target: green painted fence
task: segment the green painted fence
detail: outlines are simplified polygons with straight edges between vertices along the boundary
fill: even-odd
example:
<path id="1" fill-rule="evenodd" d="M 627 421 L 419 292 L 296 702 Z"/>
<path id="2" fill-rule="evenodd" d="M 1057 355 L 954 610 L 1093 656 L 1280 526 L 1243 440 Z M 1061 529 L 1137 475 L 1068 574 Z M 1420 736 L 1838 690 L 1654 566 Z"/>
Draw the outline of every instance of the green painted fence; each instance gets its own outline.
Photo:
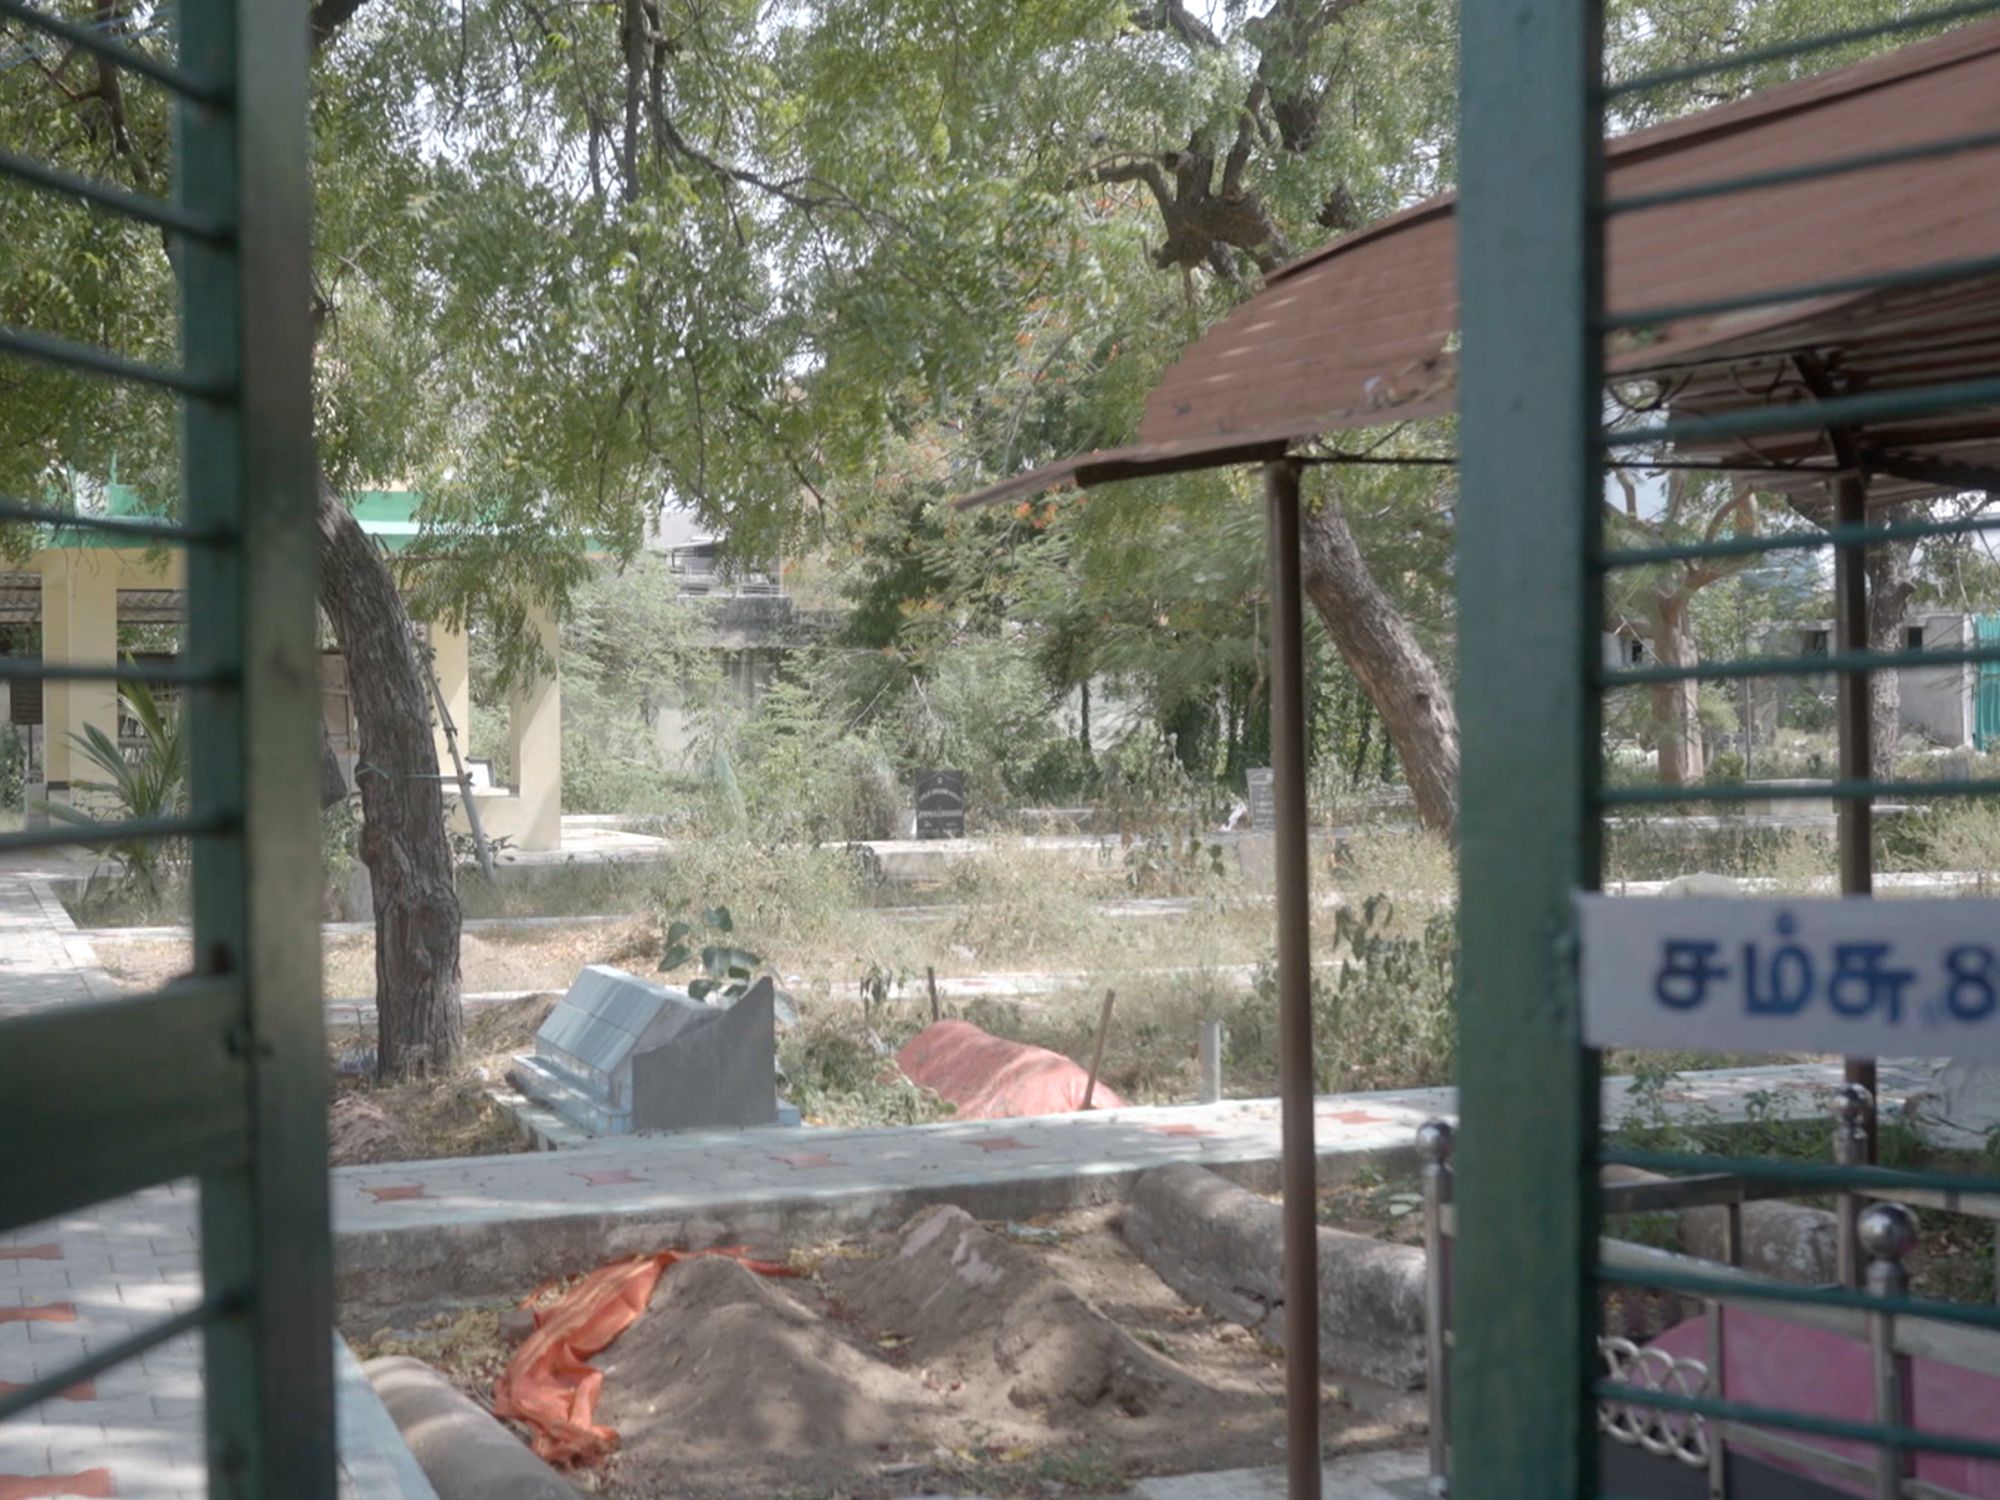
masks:
<path id="1" fill-rule="evenodd" d="M 106 9 L 0 0 L 0 16 L 94 57 L 174 99 L 174 190 L 171 199 L 136 193 L 0 150 L 0 173 L 41 192 L 160 228 L 177 276 L 182 323 L 177 360 L 152 364 L 27 327 L 0 327 L 0 361 L 31 360 L 179 397 L 184 477 L 175 513 L 152 519 L 60 514 L 9 502 L 0 521 L 137 534 L 188 554 L 186 650 L 175 670 L 190 720 L 190 798 L 185 814 L 82 830 L 62 826 L 0 834 L 0 854 L 80 843 L 106 848 L 133 837 L 186 839 L 191 844 L 195 973 L 152 995 L 15 1017 L 0 1023 L 0 1230 L 25 1226 L 167 1181 L 198 1179 L 203 1293 L 199 1304 L 0 1397 L 0 1421 L 193 1329 L 203 1337 L 208 1473 L 212 1496 L 329 1500 L 335 1490 L 324 1046 L 319 1000 L 314 491 L 310 380 L 306 6 L 277 0 L 178 0 L 171 23 L 136 36 Z M 24 665 L 46 680 L 92 680 L 93 672 L 49 661 Z"/>
<path id="2" fill-rule="evenodd" d="M 1599 1492 L 1597 1403 L 1602 1396 L 1910 1447 L 2000 1455 L 2000 1431 L 1969 1440 L 1914 1433 L 1895 1423 L 1841 1423 L 1605 1384 L 1599 1377 L 1600 1299 L 1608 1288 L 1657 1281 L 1599 1264 L 1599 1169 L 1619 1163 L 1675 1174 L 1772 1171 L 1771 1162 L 1716 1154 L 1641 1155 L 1608 1142 L 1598 1126 L 1599 1057 L 1581 1044 L 1571 893 L 1599 886 L 1604 814 L 1687 803 L 1728 804 L 1768 793 L 1730 786 L 1606 785 L 1601 772 L 1602 699 L 1608 689 L 1699 677 L 1860 674 L 1935 658 L 1862 650 L 1685 667 L 1606 668 L 1599 645 L 1603 594 L 1614 571 L 1731 554 L 1832 547 L 1850 575 L 1863 544 L 1887 533 L 1856 518 L 1827 531 L 1610 551 L 1602 543 L 1605 450 L 1657 449 L 1678 439 L 1795 428 L 1798 413 L 1691 418 L 1666 410 L 1612 425 L 1603 381 L 1604 131 L 1623 101 L 1657 86 L 1788 58 L 1808 72 L 1823 51 L 1860 40 L 1886 44 L 2000 9 L 1989 0 L 1733 56 L 1701 58 L 1653 78 L 1606 79 L 1600 6 L 1589 0 L 1466 0 L 1462 12 L 1459 244 L 1462 305 L 1459 698 L 1463 738 L 1461 798 L 1461 1121 L 1457 1147 L 1451 1491 L 1456 1500 L 1572 1500 Z M 2000 388 L 1987 378 L 1821 398 L 1829 428 L 1964 409 Z M 1876 795 L 1969 796 L 2000 791 L 1994 780 L 1902 786 L 1870 780 L 1863 762 L 1809 792 L 1864 808 Z M 1993 1326 L 1996 1309 L 1904 1299 L 1893 1305 L 1948 1322 Z M 1981 666 L 1983 731 L 2000 729 L 1987 711 L 2000 642 L 1982 626 Z M 1868 1184 L 1867 1168 L 1820 1167 L 1821 1189 Z M 1952 535 L 1971 526 L 1913 518 L 1895 534 Z M 1932 1173 L 1893 1175 L 1913 1195 L 1945 1182 Z M 1803 1290 L 1799 1296 L 1837 1306 L 1859 1294 Z M 1867 151 L 1868 142 L 1828 142 L 1830 158 Z M 2000 1180 L 1955 1178 L 1961 1190 L 1996 1192 Z M 1867 287 L 1922 282 L 1915 274 L 1874 278 Z M 1756 300 L 1782 303 L 1802 289 L 1778 287 Z M 1852 886 L 1866 888 L 1866 837 Z M 1752 195 L 1769 187 L 1750 180 L 1727 189 Z"/>

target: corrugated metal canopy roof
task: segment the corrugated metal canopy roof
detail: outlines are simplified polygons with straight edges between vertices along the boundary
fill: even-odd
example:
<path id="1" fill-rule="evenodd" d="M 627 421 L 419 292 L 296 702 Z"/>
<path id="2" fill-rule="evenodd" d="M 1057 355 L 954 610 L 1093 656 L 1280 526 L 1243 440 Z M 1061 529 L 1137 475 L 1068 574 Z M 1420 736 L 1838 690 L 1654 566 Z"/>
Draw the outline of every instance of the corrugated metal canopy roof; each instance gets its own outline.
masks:
<path id="1" fill-rule="evenodd" d="M 1606 304 L 1612 320 L 1662 313 L 1607 339 L 1607 371 L 1616 378 L 1655 379 L 1672 417 L 1707 416 L 1813 398 L 1800 361 L 1839 391 L 1883 391 L 2000 371 L 2000 274 L 1961 271 L 1962 263 L 2000 255 L 2000 148 L 1982 147 L 1618 213 L 1606 225 Z M 1020 474 L 968 498 L 966 505 L 1054 487 L 1278 457 L 1294 444 L 1330 432 L 1446 414 L 1456 403 L 1458 301 L 1454 199 L 1447 194 L 1369 226 L 1273 272 L 1266 288 L 1223 319 L 1172 365 L 1148 401 L 1135 441 Z M 2000 21 L 1992 21 L 1607 143 L 1607 198 L 1617 200 L 2000 131 Z M 2000 406 L 1869 427 L 1857 434 L 1878 502 L 1984 486 L 2000 468 Z M 1798 432 L 1680 446 L 1680 455 L 1756 468 L 1833 460 L 1825 435 L 1804 423 Z M 1926 286 L 1854 292 L 1827 285 L 1922 268 L 1937 272 Z M 1824 482 L 1820 474 L 1764 474 L 1759 485 L 1807 491 Z M 1726 311 L 1676 317 L 1674 307 L 1717 300 L 1745 303 Z"/>

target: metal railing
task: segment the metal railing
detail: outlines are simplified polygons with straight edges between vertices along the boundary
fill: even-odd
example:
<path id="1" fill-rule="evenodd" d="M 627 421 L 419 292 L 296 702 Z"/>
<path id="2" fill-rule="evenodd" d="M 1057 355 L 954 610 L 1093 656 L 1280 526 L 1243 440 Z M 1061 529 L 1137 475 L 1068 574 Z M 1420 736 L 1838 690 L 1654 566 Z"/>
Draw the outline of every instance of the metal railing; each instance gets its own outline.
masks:
<path id="1" fill-rule="evenodd" d="M 1926 1340 L 1941 1358 L 1992 1342 L 2000 1308 L 1910 1297 L 1900 1271 L 1911 1203 L 1971 1203 L 2000 1182 L 1879 1167 L 1864 1118 L 1832 1164 L 1632 1149 L 1602 1136 L 1599 1052 L 1583 1045 L 1577 926 L 1565 906 L 1602 885 L 1604 818 L 1626 808 L 1704 803 L 1724 811 L 1775 791 L 1736 784 L 1611 785 L 1603 759 L 1607 694 L 1704 682 L 1836 674 L 1840 761 L 1831 782 L 1774 794 L 1835 799 L 1841 894 L 1871 894 L 1875 799 L 1949 802 L 2000 793 L 1991 772 L 1913 783 L 1871 755 L 1870 677 L 1904 667 L 2000 661 L 1991 641 L 1934 652 L 1876 648 L 1869 631 L 1868 547 L 1961 537 L 1994 526 L 1994 515 L 1948 518 L 1920 503 L 1891 520 L 1873 500 L 1992 487 L 2000 369 L 1991 335 L 2000 249 L 1987 218 L 1958 214 L 1956 236 L 1917 230 L 1860 248 L 1887 211 L 1912 220 L 1944 195 L 1887 192 L 1947 163 L 1966 204 L 1990 205 L 2000 177 L 2000 122 L 1974 69 L 1991 66 L 1993 34 L 1938 45 L 1899 76 L 1915 105 L 1889 128 L 1857 107 L 1841 130 L 1816 129 L 1812 112 L 1849 97 L 1879 100 L 1894 66 L 1715 122 L 1735 148 L 1674 171 L 1675 151 L 1708 138 L 1696 118 L 1643 153 L 1606 149 L 1607 130 L 1692 107 L 1686 85 L 1740 99 L 1749 68 L 1802 77 L 1832 51 L 1931 35 L 2000 11 L 2000 0 L 1903 8 L 1848 29 L 1803 35 L 1812 8 L 1739 8 L 1726 24 L 1751 29 L 1777 14 L 1798 33 L 1706 57 L 1618 77 L 1601 0 L 1522 0 L 1462 8 L 1459 158 L 1460 421 L 1461 1063 L 1466 1233 L 1455 1249 L 1450 1327 L 1464 1338 L 1461 1387 L 1449 1413 L 1468 1500 L 1576 1500 L 1599 1490 L 1591 1405 L 1614 1402 L 1629 1433 L 1640 1410 L 1698 1418 L 1750 1446 L 1831 1437 L 1876 1446 L 1868 1480 L 1879 1497 L 1938 1494 L 1909 1475 L 1908 1455 L 1930 1449 L 2000 1461 L 2000 1428 L 1976 1438 L 1912 1431 L 1901 1354 Z M 1874 1350 L 1875 1420 L 1849 1423 L 1601 1378 L 1589 1367 L 1593 1319 L 1607 1287 L 1655 1287 L 1842 1330 Z M 1826 654 L 1743 654 L 1693 665 L 1604 666 L 1600 643 L 1607 593 L 1646 585 L 1633 571 L 1759 557 L 1830 559 L 1837 627 Z M 1785 1286 L 1725 1266 L 1637 1260 L 1600 1239 L 1610 1166 L 1843 1196 L 1844 1286 Z M 1613 536 L 1604 501 L 1608 467 L 1651 460 L 1735 470 L 1745 488 L 1786 488 L 1817 524 L 1775 536 Z M 1676 217 L 1722 201 L 1737 212 L 1701 220 L 1714 235 L 1748 225 L 1742 257 L 1677 227 Z M 1810 231 L 1782 240 L 1813 182 L 1826 182 Z M 1871 1088 L 1873 1062 L 1852 1057 L 1849 1081 Z M 1634 244 L 1659 257 L 1649 290 Z M 1628 16 L 1609 35 L 1635 46 Z"/>
<path id="2" fill-rule="evenodd" d="M 1885 1187 L 1856 1187 L 1840 1192 L 1837 1214 L 1839 1285 L 1855 1294 L 1837 1301 L 1810 1288 L 1744 1270 L 1743 1205 L 1795 1194 L 1802 1184 L 1779 1177 L 1710 1172 L 1682 1178 L 1626 1178 L 1601 1185 L 1604 1217 L 1716 1207 L 1723 1209 L 1722 1263 L 1606 1236 L 1599 1244 L 1605 1279 L 1622 1285 L 1697 1292 L 1704 1326 L 1703 1357 L 1683 1357 L 1623 1335 L 1597 1335 L 1596 1428 L 1614 1443 L 1706 1472 L 1711 1500 L 1732 1495 L 1731 1451 L 1766 1458 L 1836 1480 L 1869 1480 L 1876 1500 L 1975 1500 L 1961 1491 L 1916 1478 L 1913 1455 L 1923 1450 L 1984 1454 L 1990 1445 L 1915 1430 L 1910 1362 L 1919 1358 L 2000 1379 L 2000 1330 L 1969 1329 L 1934 1316 L 1944 1305 L 1912 1304 L 1905 1261 L 1918 1242 L 1917 1216 Z M 1867 1349 L 1873 1392 L 1873 1426 L 1733 1403 L 1727 1392 L 1728 1308 L 1754 1308 L 1767 1317 L 1845 1338 Z M 1435 1119 L 1416 1132 L 1424 1204 L 1429 1493 L 1440 1498 L 1450 1495 L 1451 1451 L 1452 1252 L 1458 1226 L 1453 1199 L 1455 1130 Z M 1837 1163 L 1851 1165 L 1865 1139 L 1872 1100 L 1851 1085 L 1839 1096 L 1833 1142 Z M 1933 1207 L 2000 1220 L 2000 1199 L 1948 1191 L 1915 1189 Z M 1802 1441 L 1802 1435 L 1877 1440 L 1873 1465 Z"/>

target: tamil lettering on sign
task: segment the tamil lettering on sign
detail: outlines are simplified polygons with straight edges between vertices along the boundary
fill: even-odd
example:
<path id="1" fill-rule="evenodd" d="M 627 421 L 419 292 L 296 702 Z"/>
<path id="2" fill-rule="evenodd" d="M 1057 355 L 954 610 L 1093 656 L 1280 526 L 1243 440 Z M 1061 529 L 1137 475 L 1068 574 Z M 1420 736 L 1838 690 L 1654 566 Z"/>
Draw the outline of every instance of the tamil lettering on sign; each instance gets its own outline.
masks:
<path id="1" fill-rule="evenodd" d="M 916 781 L 915 834 L 918 839 L 964 838 L 965 834 L 966 797 L 964 773 L 956 770 L 919 771 Z"/>
<path id="2" fill-rule="evenodd" d="M 1645 898 L 1577 896 L 1584 1042 L 1588 1045 L 1773 1052 L 1820 1051 L 1853 1056 L 1949 1057 L 2000 1062 L 2000 902 L 1964 900 Z"/>
<path id="3" fill-rule="evenodd" d="M 1250 827 L 1262 831 L 1268 831 L 1274 828 L 1277 821 L 1274 772 L 1270 767 L 1252 767 L 1245 770 Z"/>

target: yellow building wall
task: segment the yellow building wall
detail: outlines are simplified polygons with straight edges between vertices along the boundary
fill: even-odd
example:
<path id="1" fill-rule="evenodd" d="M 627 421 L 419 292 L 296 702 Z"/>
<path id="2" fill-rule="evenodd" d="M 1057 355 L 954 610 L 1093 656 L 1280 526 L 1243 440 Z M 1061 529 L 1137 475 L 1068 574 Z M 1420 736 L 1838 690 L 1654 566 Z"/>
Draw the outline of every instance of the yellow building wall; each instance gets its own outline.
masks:
<path id="1" fill-rule="evenodd" d="M 50 549 L 37 555 L 42 581 L 42 657 L 45 663 L 109 668 L 117 662 L 117 592 L 121 572 L 119 555 L 105 549 Z M 50 790 L 59 792 L 78 779 L 102 779 L 73 745 L 72 737 L 94 727 L 115 741 L 117 733 L 117 696 L 114 682 L 68 682 L 50 678 L 44 682 L 44 763 Z"/>
<path id="2" fill-rule="evenodd" d="M 42 576 L 43 652 L 45 660 L 109 667 L 117 662 L 117 596 L 119 589 L 184 589 L 186 560 L 178 553 L 129 549 L 57 547 L 39 550 L 34 564 Z M 522 851 L 549 851 L 561 848 L 561 699 L 559 670 L 520 685 L 508 705 L 515 787 L 477 794 L 482 823 L 489 837 L 505 837 Z M 68 736 L 93 724 L 115 740 L 117 721 L 115 684 L 49 682 L 45 684 L 45 762 L 50 783 L 66 783 L 89 772 L 79 767 Z M 433 622 L 425 630 L 440 684 L 458 732 L 461 755 L 467 750 L 471 711 L 468 637 L 461 631 Z M 559 628 L 546 609 L 537 609 L 532 618 L 550 662 L 558 660 Z M 455 778 L 455 768 L 433 705 L 433 729 L 440 776 Z M 453 779 L 444 784 L 454 827 L 468 827 Z"/>

